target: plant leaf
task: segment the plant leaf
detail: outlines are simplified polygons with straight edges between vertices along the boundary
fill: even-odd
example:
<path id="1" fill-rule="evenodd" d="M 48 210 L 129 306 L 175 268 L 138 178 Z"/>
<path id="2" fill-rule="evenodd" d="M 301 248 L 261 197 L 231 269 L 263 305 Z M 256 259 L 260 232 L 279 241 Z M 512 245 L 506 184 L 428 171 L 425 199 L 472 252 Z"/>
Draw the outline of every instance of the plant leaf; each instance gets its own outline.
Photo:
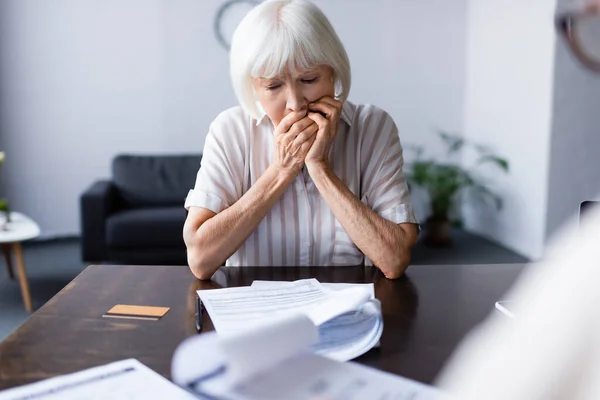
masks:
<path id="1" fill-rule="evenodd" d="M 455 153 L 461 150 L 464 146 L 465 142 L 464 138 L 458 135 L 447 133 L 449 132 L 439 131 L 438 134 L 445 143 L 448 148 L 448 154 L 450 155 Z"/>
<path id="2" fill-rule="evenodd" d="M 476 164 L 479 165 L 487 163 L 492 163 L 496 165 L 506 172 L 508 173 L 509 171 L 509 164 L 507 160 L 503 158 L 497 156 L 491 155 L 488 154 L 479 158 Z"/>
<path id="3" fill-rule="evenodd" d="M 459 151 L 463 148 L 464 143 L 464 139 L 461 138 L 454 142 L 449 148 L 449 154 L 453 154 Z"/>

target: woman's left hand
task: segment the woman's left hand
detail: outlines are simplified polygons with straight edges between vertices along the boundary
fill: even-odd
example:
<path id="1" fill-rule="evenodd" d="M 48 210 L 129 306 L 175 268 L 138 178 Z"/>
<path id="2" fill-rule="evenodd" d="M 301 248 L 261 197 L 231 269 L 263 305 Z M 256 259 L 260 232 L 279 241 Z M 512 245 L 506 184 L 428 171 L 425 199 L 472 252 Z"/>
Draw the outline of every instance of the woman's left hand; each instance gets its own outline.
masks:
<path id="1" fill-rule="evenodd" d="M 316 138 L 305 158 L 305 163 L 308 168 L 319 165 L 323 166 L 327 166 L 329 162 L 328 158 L 330 150 L 338 130 L 342 107 L 342 103 L 330 97 L 326 96 L 314 102 L 309 104 L 309 108 L 308 117 L 316 122 L 319 127 Z"/>

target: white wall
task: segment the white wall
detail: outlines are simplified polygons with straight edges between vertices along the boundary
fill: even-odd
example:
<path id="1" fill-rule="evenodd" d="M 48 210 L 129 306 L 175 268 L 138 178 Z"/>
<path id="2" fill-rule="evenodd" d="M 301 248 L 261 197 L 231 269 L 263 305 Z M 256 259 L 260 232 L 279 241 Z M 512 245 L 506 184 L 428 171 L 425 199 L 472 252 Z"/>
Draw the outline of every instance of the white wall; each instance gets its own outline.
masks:
<path id="1" fill-rule="evenodd" d="M 555 35 L 553 21 L 556 2 L 545 0 L 469 0 L 468 7 L 467 51 L 465 107 L 465 138 L 490 146 L 510 161 L 511 172 L 508 176 L 488 173 L 496 182 L 494 188 L 505 200 L 504 209 L 497 214 L 494 209 L 470 206 L 465 208 L 467 228 L 531 258 L 539 258 L 543 251 L 546 234 L 546 220 L 552 100 Z"/>
<path id="2" fill-rule="evenodd" d="M 439 143 L 433 133 L 436 126 L 461 132 L 463 126 L 462 113 L 464 98 L 465 41 L 466 27 L 466 0 L 430 0 L 422 1 L 400 0 L 381 0 L 368 2 L 341 0 L 314 0 L 330 18 L 343 41 L 350 57 L 353 71 L 353 84 L 350 101 L 376 104 L 390 112 L 398 125 L 403 142 L 426 143 L 435 149 Z"/>
<path id="3" fill-rule="evenodd" d="M 564 41 L 560 40 L 557 44 L 555 74 L 554 78 L 555 86 L 551 148 L 550 178 L 548 192 L 547 231 L 549 238 L 569 219 L 578 217 L 580 203 L 584 200 L 597 200 L 600 195 L 600 159 L 599 155 L 600 145 L 600 77 L 582 68 L 568 50 Z"/>
<path id="4" fill-rule="evenodd" d="M 95 179 L 108 176 L 110 157 L 119 152 L 184 152 L 201 151 L 208 121 L 222 108 L 235 104 L 226 75 L 222 73 L 227 67 L 227 54 L 211 38 L 213 26 L 206 22 L 215 10 L 216 2 L 180 1 L 171 7 L 167 1 L 131 0 L 105 0 L 101 1 L 55 0 L 51 2 L 11 0 L 2 2 L 0 55 L 1 117 L 2 144 L 7 153 L 5 172 L 10 200 L 14 208 L 32 216 L 40 223 L 44 235 L 70 234 L 79 232 L 78 212 L 78 195 Z"/>
<path id="5" fill-rule="evenodd" d="M 213 36 L 212 27 L 214 14 L 224 0 L 56 0 L 45 2 L 30 0 L 1 0 L 0 6 L 0 144 L 7 153 L 5 166 L 6 189 L 14 208 L 30 215 L 40 223 L 44 236 L 75 234 L 79 232 L 78 198 L 84 189 L 96 179 L 109 176 L 110 159 L 119 152 L 154 153 L 196 152 L 202 150 L 208 124 L 220 110 L 236 103 L 228 78 L 228 56 Z M 396 120 L 404 143 L 437 143 L 430 133 L 432 126 L 461 131 L 464 82 L 466 0 L 432 0 L 415 2 L 411 0 L 382 0 L 375 2 L 336 0 L 318 0 L 347 46 L 353 68 L 353 86 L 350 99 L 356 102 L 374 103 L 388 110 Z"/>

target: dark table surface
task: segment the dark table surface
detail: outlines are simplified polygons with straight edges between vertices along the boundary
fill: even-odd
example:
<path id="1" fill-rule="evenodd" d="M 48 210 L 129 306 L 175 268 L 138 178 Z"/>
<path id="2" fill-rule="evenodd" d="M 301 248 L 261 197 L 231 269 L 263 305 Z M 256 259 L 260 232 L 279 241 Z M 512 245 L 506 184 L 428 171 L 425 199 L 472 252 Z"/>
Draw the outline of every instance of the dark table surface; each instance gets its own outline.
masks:
<path id="1" fill-rule="evenodd" d="M 223 268 L 208 282 L 196 280 L 186 266 L 90 266 L 31 317 L 0 345 L 0 389 L 7 388 L 127 358 L 135 358 L 169 379 L 171 357 L 178 344 L 187 337 L 196 334 L 194 320 L 195 290 L 228 286 L 250 285 L 253 280 L 292 280 L 315 277 L 322 282 L 374 282 L 376 296 L 382 303 L 384 327 L 380 348 L 373 349 L 354 361 L 427 383 L 432 382 L 464 335 L 494 310 L 494 304 L 513 283 L 525 266 L 519 264 L 411 266 L 403 279 L 389 281 L 374 267 L 265 267 Z M 103 314 L 115 304 L 127 304 L 171 307 L 168 313 L 158 321 L 133 320 L 102 318 Z M 205 312 L 203 332 L 213 330 L 212 324 Z M 200 354 L 197 362 L 203 362 Z"/>

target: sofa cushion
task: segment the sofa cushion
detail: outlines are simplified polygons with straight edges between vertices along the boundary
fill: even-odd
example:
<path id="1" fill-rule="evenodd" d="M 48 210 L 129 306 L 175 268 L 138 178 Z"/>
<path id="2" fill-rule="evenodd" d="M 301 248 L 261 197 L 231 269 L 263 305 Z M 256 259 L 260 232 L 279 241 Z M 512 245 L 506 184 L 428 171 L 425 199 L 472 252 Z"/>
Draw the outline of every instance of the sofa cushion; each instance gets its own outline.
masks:
<path id="1" fill-rule="evenodd" d="M 181 206 L 175 207 L 158 207 L 144 208 L 122 211 L 112 215 L 107 219 L 106 240 L 108 245 L 112 247 L 169 246 L 183 246 L 183 227 L 186 216 L 186 210 Z"/>
<path id="2" fill-rule="evenodd" d="M 114 158 L 112 164 L 112 178 L 123 200 L 131 206 L 176 205 L 183 205 L 189 190 L 193 188 L 196 176 L 200 166 L 201 154 L 193 155 L 119 155 Z"/>

